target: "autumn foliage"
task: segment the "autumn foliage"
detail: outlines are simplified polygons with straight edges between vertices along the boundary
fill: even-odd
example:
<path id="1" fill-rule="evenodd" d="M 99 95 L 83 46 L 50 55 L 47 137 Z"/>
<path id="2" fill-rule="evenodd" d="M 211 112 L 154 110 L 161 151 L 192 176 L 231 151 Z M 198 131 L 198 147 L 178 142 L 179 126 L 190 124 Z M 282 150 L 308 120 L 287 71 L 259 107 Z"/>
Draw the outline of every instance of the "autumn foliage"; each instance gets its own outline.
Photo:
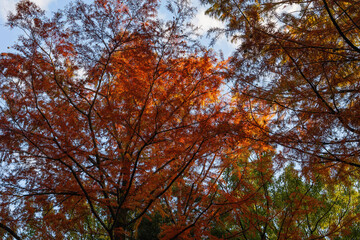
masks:
<path id="1" fill-rule="evenodd" d="M 185 0 L 167 4 L 173 19 L 161 20 L 158 15 L 159 2 L 150 0 L 136 1 L 97 0 L 90 4 L 76 2 L 48 17 L 34 4 L 26 0 L 17 4 L 17 11 L 9 16 L 8 25 L 25 31 L 10 53 L 2 53 L 0 59 L 0 144 L 2 153 L 0 179 L 0 234 L 1 238 L 32 239 L 312 239 L 328 237 L 335 239 L 354 236 L 357 230 L 359 194 L 355 184 L 358 176 L 358 83 L 357 11 L 354 6 L 346 2 L 322 3 L 325 8 L 321 11 L 318 0 L 302 8 L 298 15 L 282 14 L 283 23 L 260 22 L 266 14 L 275 14 L 279 3 L 251 4 L 243 0 L 237 5 L 230 1 L 209 1 L 212 5 L 209 11 L 228 23 L 228 30 L 242 41 L 237 53 L 228 61 L 220 61 L 214 52 L 207 50 L 198 42 L 195 29 L 190 23 L 194 11 Z M 320 18 L 316 11 L 329 14 L 329 18 Z M 287 164 L 294 160 L 302 165 Z"/>
<path id="2" fill-rule="evenodd" d="M 332 173 L 338 176 L 344 176 L 359 168 L 359 118 L 359 58 L 360 54 L 359 39 L 359 2 L 342 0 L 280 1 L 211 1 L 205 1 L 212 4 L 207 12 L 227 23 L 225 31 L 235 41 L 239 41 L 239 48 L 234 56 L 232 65 L 234 71 L 232 77 L 236 82 L 236 92 L 262 109 L 266 109 L 274 115 L 268 125 L 273 126 L 267 134 L 278 144 L 282 145 L 288 152 L 287 156 L 303 165 L 303 170 L 310 172 L 315 169 L 326 169 L 328 178 Z M 254 114 L 262 114 L 253 110 Z"/>

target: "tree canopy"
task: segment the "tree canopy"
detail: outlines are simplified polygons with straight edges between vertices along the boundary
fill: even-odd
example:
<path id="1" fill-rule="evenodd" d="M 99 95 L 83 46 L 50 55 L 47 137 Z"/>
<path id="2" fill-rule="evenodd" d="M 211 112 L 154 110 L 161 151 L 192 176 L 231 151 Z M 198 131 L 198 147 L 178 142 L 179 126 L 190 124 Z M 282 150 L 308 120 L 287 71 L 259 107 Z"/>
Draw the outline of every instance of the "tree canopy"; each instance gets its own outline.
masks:
<path id="1" fill-rule="evenodd" d="M 236 92 L 242 96 L 241 101 L 245 98 L 255 106 L 252 111 L 255 115 L 262 114 L 256 108 L 266 109 L 274 115 L 268 123 L 271 128 L 266 134 L 277 144 L 281 145 L 291 152 L 286 156 L 301 163 L 304 171 L 320 168 L 332 169 L 334 174 L 351 173 L 354 168 L 359 169 L 359 121 L 360 117 L 359 98 L 359 58 L 360 54 L 359 37 L 359 2 L 343 0 L 279 1 L 266 0 L 262 1 L 245 1 L 223 0 L 219 1 L 203 1 L 211 4 L 208 13 L 227 23 L 224 32 L 240 44 L 232 60 L 233 73 L 231 77 L 236 83 Z"/>
<path id="2" fill-rule="evenodd" d="M 8 26 L 24 30 L 11 51 L 0 55 L 0 135 L 1 157 L 0 180 L 0 237 L 5 239 L 234 239 L 353 239 L 359 232 L 359 132 L 359 52 L 360 2 L 341 0 L 283 1 L 207 0 L 208 14 L 226 23 L 224 29 L 210 30 L 218 34 L 224 33 L 239 46 L 229 59 L 221 60 L 216 52 L 202 45 L 195 27 L 191 22 L 196 10 L 187 0 L 166 3 L 172 18 L 162 19 L 158 13 L 161 2 L 153 0 L 96 0 L 91 3 L 77 1 L 49 16 L 32 2 L 23 0 L 17 4 L 17 11 L 8 16 Z"/>

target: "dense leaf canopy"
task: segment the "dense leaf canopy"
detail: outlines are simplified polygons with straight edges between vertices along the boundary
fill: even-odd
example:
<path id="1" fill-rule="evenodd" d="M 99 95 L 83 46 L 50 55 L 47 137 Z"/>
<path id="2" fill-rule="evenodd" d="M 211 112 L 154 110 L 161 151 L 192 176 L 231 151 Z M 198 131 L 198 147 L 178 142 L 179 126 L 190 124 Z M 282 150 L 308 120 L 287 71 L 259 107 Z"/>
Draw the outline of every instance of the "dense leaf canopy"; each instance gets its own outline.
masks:
<path id="1" fill-rule="evenodd" d="M 256 108 L 267 109 L 273 116 L 267 124 L 272 127 L 267 134 L 274 141 L 292 152 L 287 156 L 302 163 L 305 170 L 317 168 L 319 162 L 340 175 L 346 169 L 359 169 L 360 110 L 359 105 L 359 66 L 360 54 L 359 35 L 360 27 L 359 2 L 344 0 L 280 1 L 265 0 L 261 1 L 231 0 L 205 1 L 213 5 L 207 11 L 212 15 L 226 22 L 226 27 L 223 31 L 240 44 L 232 61 L 233 72 L 231 77 L 236 81 L 237 92 L 244 98 L 253 103 L 254 108 L 249 110 L 255 115 L 262 114 Z"/>
<path id="2" fill-rule="evenodd" d="M 359 100 L 360 20 L 360 2 L 341 0 L 283 1 L 207 0 L 208 14 L 226 23 L 224 29 L 213 29 L 212 33 L 224 33 L 239 46 L 228 60 L 219 60 L 217 53 L 202 46 L 191 20 L 196 10 L 186 0 L 169 2 L 167 8 L 171 17 L 167 20 L 158 16 L 160 2 L 153 0 L 96 0 L 92 3 L 75 2 L 49 16 L 29 0 L 18 2 L 16 12 L 9 15 L 8 26 L 24 30 L 11 53 L 2 53 L 0 57 L 0 237 L 4 239 L 251 239 L 355 239 L 359 232 L 360 108 Z"/>

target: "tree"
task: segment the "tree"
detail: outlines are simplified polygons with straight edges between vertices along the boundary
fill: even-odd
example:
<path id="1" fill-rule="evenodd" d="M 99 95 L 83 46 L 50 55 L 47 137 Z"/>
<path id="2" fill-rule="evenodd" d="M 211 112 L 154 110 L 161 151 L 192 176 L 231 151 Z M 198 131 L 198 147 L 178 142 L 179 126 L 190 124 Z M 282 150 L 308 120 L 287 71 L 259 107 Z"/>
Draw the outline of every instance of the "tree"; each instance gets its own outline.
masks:
<path id="1" fill-rule="evenodd" d="M 222 206 L 222 210 L 218 218 L 214 223 L 213 234 L 221 239 L 269 239 L 268 227 L 271 220 L 270 216 L 275 209 L 271 208 L 271 198 L 269 194 L 269 187 L 272 181 L 274 173 L 272 163 L 272 151 L 255 151 L 257 150 L 236 156 L 234 156 L 233 163 L 224 173 L 224 181 L 219 186 L 223 192 L 219 197 L 218 204 Z"/>
<path id="2" fill-rule="evenodd" d="M 227 26 L 222 31 L 231 36 L 233 41 L 238 42 L 239 46 L 232 60 L 232 71 L 228 77 L 234 80 L 235 90 L 241 104 L 246 98 L 249 103 L 248 112 L 255 115 L 260 115 L 264 112 L 273 114 L 273 117 L 262 123 L 254 121 L 254 125 L 270 127 L 268 131 L 264 128 L 264 135 L 271 138 L 272 142 L 282 146 L 283 153 L 287 158 L 302 164 L 304 172 L 320 172 L 329 178 L 343 179 L 350 175 L 357 175 L 360 166 L 359 155 L 360 114 L 359 109 L 359 58 L 360 54 L 359 35 L 360 27 L 359 1 L 340 0 L 282 1 L 263 0 L 263 1 L 206 0 L 202 1 L 211 4 L 208 13 L 225 22 Z"/>
<path id="3" fill-rule="evenodd" d="M 249 158 L 238 159 L 237 164 L 224 173 L 226 181 L 221 186 L 226 193 L 222 194 L 220 202 L 225 203 L 221 212 L 213 225 L 212 234 L 221 239 L 298 239 L 352 239 L 356 236 L 359 218 L 358 207 L 359 199 L 359 190 L 353 186 L 347 186 L 340 183 L 329 184 L 318 174 L 315 179 L 304 179 L 300 172 L 295 169 L 293 164 L 287 166 L 281 174 L 274 175 L 274 171 L 269 171 L 273 153 L 269 152 L 258 155 L 254 154 Z"/>
<path id="4" fill-rule="evenodd" d="M 323 2 L 324 10 L 319 9 L 319 1 L 301 7 L 300 15 L 285 14 L 279 17 L 276 11 L 287 2 L 255 4 L 251 2 L 210 1 L 213 5 L 212 11 L 224 20 L 230 19 L 228 29 L 237 38 L 244 38 L 237 56 L 232 58 L 230 67 L 200 45 L 189 22 L 194 10 L 183 0 L 167 5 L 174 18 L 164 21 L 157 16 L 158 1 L 149 0 L 137 1 L 97 0 L 90 4 L 76 2 L 48 17 L 34 3 L 24 0 L 17 5 L 17 12 L 9 16 L 9 26 L 22 29 L 24 33 L 14 47 L 15 52 L 0 54 L 0 146 L 2 151 L 0 181 L 0 234 L 1 238 L 30 239 L 200 239 L 206 238 L 255 239 L 289 239 L 331 237 L 350 237 L 356 234 L 358 190 L 354 189 L 354 181 L 359 175 L 349 167 L 358 167 L 357 108 L 357 29 L 341 30 L 358 21 L 355 7 L 347 2 Z M 274 142 L 292 150 L 286 157 L 294 156 L 303 163 L 303 176 L 291 166 L 284 169 L 285 173 L 277 177 L 277 170 L 282 167 L 279 155 L 275 157 Z M 225 77 L 236 79 L 233 99 L 223 94 Z M 316 36 L 320 29 L 329 29 L 333 26 L 337 34 Z M 272 23 L 274 15 L 286 21 L 280 24 Z M 321 11 L 328 12 L 328 19 L 320 15 Z"/>
<path id="5" fill-rule="evenodd" d="M 187 21 L 193 10 L 180 1 L 169 7 L 174 15 L 172 20 L 164 22 L 156 17 L 157 1 L 115 1 L 97 0 L 91 4 L 77 2 L 49 18 L 34 4 L 26 0 L 17 4 L 17 13 L 9 15 L 9 26 L 21 28 L 25 32 L 15 47 L 16 53 L 2 53 L 0 60 L 1 83 L 0 140 L 3 170 L 1 174 L 0 223 L 2 237 L 12 236 L 17 239 L 115 239 L 136 238 L 138 226 L 146 227 L 146 219 L 157 219 L 154 214 L 160 214 L 165 224 L 161 227 L 163 237 L 169 239 L 205 234 L 207 220 L 216 216 L 213 203 L 217 184 L 222 168 L 223 150 L 227 148 L 226 142 L 240 144 L 246 131 L 251 131 L 251 127 L 241 120 L 246 114 L 227 105 L 220 92 L 223 76 L 224 63 L 218 62 L 212 53 L 205 50 L 192 40 L 192 30 Z M 189 231 L 196 228 L 196 233 Z"/>
<path id="6" fill-rule="evenodd" d="M 353 225 L 359 221 L 358 207 L 359 193 L 357 188 L 353 186 L 347 186 L 340 183 L 329 184 L 323 179 L 321 175 L 317 175 L 314 179 L 304 179 L 294 167 L 294 165 L 289 165 L 281 176 L 274 183 L 271 194 L 274 202 L 274 209 L 278 209 L 279 214 L 275 216 L 274 222 L 277 232 L 277 237 L 281 239 L 317 239 L 328 238 L 333 239 L 337 237 L 345 238 L 348 234 Z M 353 179 L 354 183 L 357 180 Z"/>

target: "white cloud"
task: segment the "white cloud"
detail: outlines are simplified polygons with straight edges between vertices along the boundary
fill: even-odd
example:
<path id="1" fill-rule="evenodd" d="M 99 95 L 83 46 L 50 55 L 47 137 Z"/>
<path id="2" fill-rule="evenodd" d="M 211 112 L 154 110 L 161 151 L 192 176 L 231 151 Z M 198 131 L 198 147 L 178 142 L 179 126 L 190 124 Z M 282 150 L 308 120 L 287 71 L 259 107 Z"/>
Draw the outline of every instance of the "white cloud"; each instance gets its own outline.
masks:
<path id="1" fill-rule="evenodd" d="M 200 27 L 200 34 L 205 34 L 210 28 L 214 28 L 219 27 L 219 28 L 224 27 L 224 24 L 222 22 L 210 17 L 207 15 L 205 15 L 205 10 L 207 9 L 202 7 L 200 8 L 199 8 L 197 13 L 193 21 L 196 26 Z"/>
<path id="2" fill-rule="evenodd" d="M 0 0 L 0 18 L 4 21 L 6 21 L 7 17 L 7 15 L 10 13 L 8 12 L 12 12 L 15 10 L 15 6 L 18 1 L 19 0 Z M 51 1 L 55 1 L 53 0 L 31 0 L 35 3 L 41 8 L 43 9 L 47 9 L 48 6 Z"/>
<path id="3" fill-rule="evenodd" d="M 279 14 L 279 15 L 283 13 L 298 14 L 301 9 L 301 8 L 300 4 L 285 4 L 283 5 L 277 9 L 276 10 L 277 14 Z"/>
<path id="4" fill-rule="evenodd" d="M 199 7 L 196 15 L 194 19 L 193 20 L 194 25 L 200 28 L 200 29 L 199 33 L 203 35 L 206 34 L 209 29 L 214 28 L 225 28 L 225 24 L 222 22 L 205 14 L 206 7 Z M 227 58 L 235 49 L 239 43 L 240 42 L 233 43 L 223 35 L 222 34 L 218 40 L 217 40 L 215 45 L 212 47 L 217 50 L 222 50 L 224 54 L 225 58 Z"/>

